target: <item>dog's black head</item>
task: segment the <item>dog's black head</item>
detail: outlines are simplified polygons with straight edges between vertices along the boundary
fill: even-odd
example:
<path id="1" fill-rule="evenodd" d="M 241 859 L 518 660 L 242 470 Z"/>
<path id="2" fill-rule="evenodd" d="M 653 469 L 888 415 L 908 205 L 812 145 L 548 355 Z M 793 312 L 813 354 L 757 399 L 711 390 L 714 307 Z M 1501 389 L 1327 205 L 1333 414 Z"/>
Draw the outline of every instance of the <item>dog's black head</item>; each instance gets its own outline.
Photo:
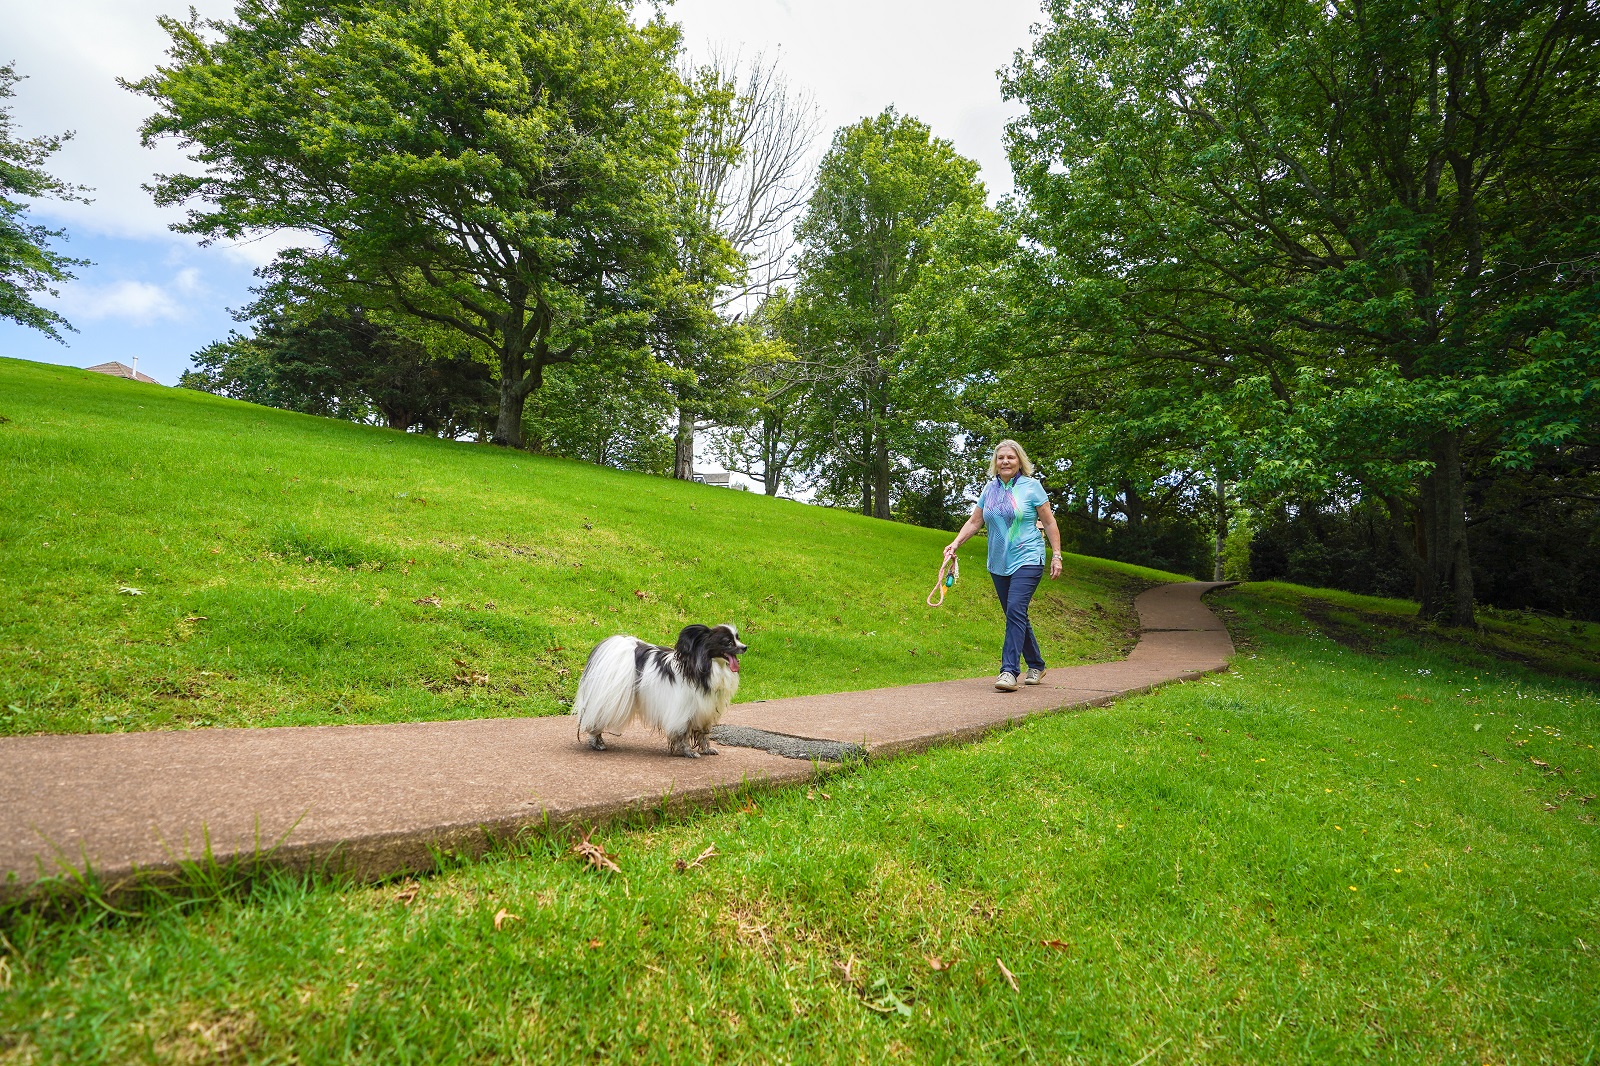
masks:
<path id="1" fill-rule="evenodd" d="M 736 627 L 730 623 L 711 627 L 694 624 L 684 628 L 679 634 L 675 650 L 680 659 L 686 663 L 705 662 L 709 668 L 709 661 L 718 658 L 724 659 L 735 673 L 739 671 L 738 656 L 748 650 L 748 646 L 739 640 Z"/>

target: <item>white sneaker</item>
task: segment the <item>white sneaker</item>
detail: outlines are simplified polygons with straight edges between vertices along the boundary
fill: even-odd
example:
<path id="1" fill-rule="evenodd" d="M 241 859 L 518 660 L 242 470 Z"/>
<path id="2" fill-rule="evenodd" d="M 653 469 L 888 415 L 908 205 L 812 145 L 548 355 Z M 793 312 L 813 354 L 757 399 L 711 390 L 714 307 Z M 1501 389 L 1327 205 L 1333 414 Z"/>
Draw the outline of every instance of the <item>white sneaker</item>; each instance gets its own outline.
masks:
<path id="1" fill-rule="evenodd" d="M 996 690 L 1009 692 L 1016 691 L 1018 684 L 1016 676 L 1009 672 L 1002 672 L 998 677 L 994 686 Z"/>
<path id="2" fill-rule="evenodd" d="M 1029 668 L 1026 673 L 1022 683 L 1029 686 L 1038 685 L 1042 680 L 1045 673 L 1045 669 Z"/>

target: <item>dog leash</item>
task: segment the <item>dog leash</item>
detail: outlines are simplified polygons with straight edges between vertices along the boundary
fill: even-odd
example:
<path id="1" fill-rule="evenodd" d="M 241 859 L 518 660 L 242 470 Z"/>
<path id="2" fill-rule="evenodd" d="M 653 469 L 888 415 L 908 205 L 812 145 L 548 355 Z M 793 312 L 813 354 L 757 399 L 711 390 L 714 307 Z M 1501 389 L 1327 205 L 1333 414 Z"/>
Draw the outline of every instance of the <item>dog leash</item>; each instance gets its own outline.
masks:
<path id="1" fill-rule="evenodd" d="M 959 562 L 955 557 L 951 557 L 942 564 L 935 585 L 927 597 L 927 604 L 931 607 L 942 606 L 947 589 L 952 588 L 959 578 Z"/>

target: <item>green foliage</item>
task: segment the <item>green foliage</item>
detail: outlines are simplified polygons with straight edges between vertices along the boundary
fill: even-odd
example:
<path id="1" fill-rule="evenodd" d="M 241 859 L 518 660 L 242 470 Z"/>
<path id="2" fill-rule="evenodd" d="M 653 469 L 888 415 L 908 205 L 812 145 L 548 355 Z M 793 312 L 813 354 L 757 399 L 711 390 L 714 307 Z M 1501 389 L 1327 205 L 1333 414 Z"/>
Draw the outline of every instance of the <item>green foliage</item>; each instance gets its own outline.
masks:
<path id="1" fill-rule="evenodd" d="M 1510 5 L 1469 0 L 1426 7 L 1390 0 L 1350 7 L 1316 2 L 1092 5 L 1056 0 L 1050 25 L 1007 76 L 1006 91 L 1030 108 L 1009 133 L 1028 251 L 993 279 L 1011 292 L 1000 306 L 1021 309 L 1029 354 L 1061 353 L 1102 392 L 1078 420 L 1078 431 L 1129 462 L 1183 448 L 1259 497 L 1361 493 L 1384 501 L 1394 523 L 1413 523 L 1417 534 L 1395 540 L 1420 580 L 1427 611 L 1470 620 L 1472 595 L 1461 472 L 1463 449 L 1486 447 L 1501 466 L 1518 466 L 1572 438 L 1600 412 L 1600 368 L 1592 345 L 1597 276 L 1585 267 L 1597 250 L 1596 113 L 1590 102 L 1600 63 L 1592 9 L 1560 1 Z"/>
<path id="2" fill-rule="evenodd" d="M 1213 597 L 1244 647 L 1233 671 L 1084 712 L 1033 720 L 976 744 L 868 763 L 803 787 L 740 794 L 710 811 L 607 828 L 594 836 L 622 867 L 619 875 L 588 870 L 561 833 L 535 834 L 475 864 L 450 861 L 435 875 L 368 887 L 279 876 L 218 893 L 196 876 L 194 891 L 150 900 L 133 919 L 95 910 L 62 919 L 17 912 L 0 925 L 11 985 L 0 999 L 0 1038 L 26 1061 L 116 1061 L 223 1056 L 306 1062 L 487 1061 L 1105 1063 L 1581 1063 L 1595 1051 L 1592 994 L 1600 979 L 1592 938 L 1600 867 L 1589 781 L 1600 769 L 1596 689 L 1483 657 L 1461 646 L 1396 637 L 1370 654 L 1341 644 L 1346 625 L 1306 619 L 1304 591 L 1264 586 Z M 1383 619 L 1400 606 L 1341 597 L 1322 612 Z M 677 873 L 710 845 L 715 856 Z"/>
<path id="3" fill-rule="evenodd" d="M 918 470 L 941 482 L 955 463 L 953 409 L 945 395 L 924 379 L 903 373 L 903 331 L 897 307 L 912 289 L 929 254 L 934 223 L 944 211 L 981 206 L 985 197 L 976 166 L 916 119 L 892 109 L 839 130 L 819 169 L 816 188 L 795 233 L 802 245 L 799 282 L 791 315 L 792 345 L 814 381 L 827 381 L 827 387 L 813 392 L 808 414 L 806 465 L 824 498 L 857 503 L 864 513 L 889 518 L 899 481 Z"/>
<path id="4" fill-rule="evenodd" d="M 553 369 L 540 391 L 532 396 L 524 414 L 525 436 L 532 450 L 618 469 L 667 476 L 673 472 L 674 442 L 667 428 L 675 412 L 675 400 L 653 375 L 618 375 L 584 366 L 564 366 Z"/>
<path id="5" fill-rule="evenodd" d="M 49 241 L 66 238 L 64 232 L 26 221 L 26 200 L 47 197 L 82 201 L 81 189 L 50 177 L 43 164 L 72 134 L 18 140 L 13 131 L 10 106 L 4 102 L 14 97 L 16 84 L 22 79 L 12 63 L 0 64 L 0 317 L 37 330 L 60 342 L 60 330 L 73 328 L 60 314 L 35 304 L 32 294 L 58 295 L 54 285 L 73 279 L 72 267 L 89 265 L 86 261 L 65 256 L 49 248 Z"/>
<path id="6" fill-rule="evenodd" d="M 172 39 L 172 64 L 129 86 L 158 106 L 142 129 L 146 144 L 169 136 L 189 146 L 202 173 L 164 175 L 155 188 L 158 203 L 192 205 L 181 230 L 211 239 L 282 230 L 310 232 L 322 243 L 281 253 L 273 268 L 275 301 L 332 293 L 338 302 L 399 313 L 447 327 L 496 353 L 501 393 L 495 440 L 520 445 L 522 407 L 549 365 L 644 347 L 644 328 L 673 277 L 673 218 L 664 186 L 681 142 L 683 92 L 673 69 L 678 32 L 659 18 L 636 27 L 626 6 L 613 0 L 425 0 L 399 5 L 375 1 L 252 3 L 241 4 L 233 21 L 161 21 Z"/>
<path id="7" fill-rule="evenodd" d="M 752 647 L 740 695 L 745 700 L 983 675 L 995 668 L 1003 629 L 991 589 L 964 583 L 937 612 L 923 605 L 948 536 L 799 503 L 260 407 L 184 389 L 162 389 L 71 369 L 0 359 L 0 564 L 10 591 L 0 602 L 0 733 L 101 732 L 156 728 L 392 722 L 564 712 L 590 647 L 616 631 L 667 642 L 687 623 L 735 621 Z M 1130 592 L 1164 576 L 1080 560 L 1036 598 L 1034 621 L 1052 663 L 1114 658 L 1127 640 Z M 565 402 L 621 421 L 588 425 L 621 436 L 593 460 L 670 463 L 670 443 L 647 412 L 606 408 L 611 392 L 576 381 Z M 583 439 L 556 411 L 557 441 Z M 981 542 L 967 552 L 969 572 L 982 574 Z"/>
<path id="8" fill-rule="evenodd" d="M 485 435 L 492 420 L 495 393 L 489 367 L 471 351 L 434 356 L 413 333 L 377 321 L 359 309 L 297 317 L 284 310 L 263 319 L 251 338 L 235 334 L 193 355 L 194 369 L 185 372 L 180 383 L 185 387 L 303 413 L 367 421 L 376 417 L 391 429 L 418 429 L 452 438 L 471 428 Z"/>

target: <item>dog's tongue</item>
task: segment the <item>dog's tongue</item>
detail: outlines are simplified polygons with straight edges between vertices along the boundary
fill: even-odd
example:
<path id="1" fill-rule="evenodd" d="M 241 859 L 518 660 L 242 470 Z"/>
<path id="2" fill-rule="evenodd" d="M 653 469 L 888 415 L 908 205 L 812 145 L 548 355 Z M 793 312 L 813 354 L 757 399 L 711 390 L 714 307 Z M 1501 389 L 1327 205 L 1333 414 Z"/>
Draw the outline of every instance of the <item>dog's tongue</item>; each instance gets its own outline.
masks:
<path id="1" fill-rule="evenodd" d="M 737 656 L 729 654 L 727 658 L 730 668 L 735 673 L 739 672 L 739 665 Z"/>

